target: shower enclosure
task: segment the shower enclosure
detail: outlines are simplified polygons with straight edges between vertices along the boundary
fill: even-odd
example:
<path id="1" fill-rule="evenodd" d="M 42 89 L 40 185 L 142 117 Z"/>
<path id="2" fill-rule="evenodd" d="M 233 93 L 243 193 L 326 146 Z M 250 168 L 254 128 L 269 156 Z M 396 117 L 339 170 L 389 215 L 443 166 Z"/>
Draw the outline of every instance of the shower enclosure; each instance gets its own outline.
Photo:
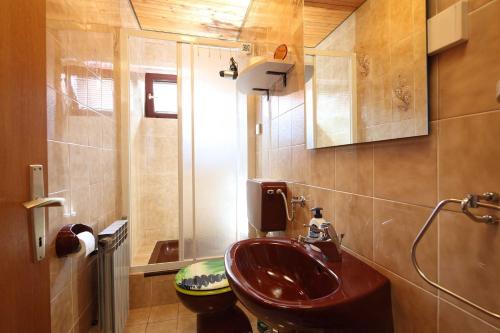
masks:
<path id="1" fill-rule="evenodd" d="M 228 68 L 231 56 L 243 67 L 247 58 L 241 54 L 236 43 L 211 41 L 202 43 L 198 41 L 185 42 L 169 35 L 134 31 L 125 31 L 121 37 L 122 63 L 122 106 L 128 110 L 127 117 L 122 122 L 127 144 L 122 165 L 128 179 L 127 184 L 128 214 L 131 227 L 131 254 L 132 272 L 147 272 L 173 270 L 200 259 L 223 256 L 225 249 L 233 242 L 246 236 L 247 228 L 245 183 L 247 176 L 247 131 L 246 96 L 238 94 L 234 80 L 219 77 L 218 71 Z"/>

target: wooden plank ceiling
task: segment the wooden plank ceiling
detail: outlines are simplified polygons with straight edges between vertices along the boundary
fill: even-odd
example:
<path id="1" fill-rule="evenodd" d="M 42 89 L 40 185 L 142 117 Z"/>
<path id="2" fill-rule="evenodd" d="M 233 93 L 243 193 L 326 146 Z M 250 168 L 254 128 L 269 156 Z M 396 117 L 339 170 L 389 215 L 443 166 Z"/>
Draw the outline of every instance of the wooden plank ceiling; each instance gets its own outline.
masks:
<path id="1" fill-rule="evenodd" d="M 315 47 L 319 43 L 332 31 L 339 25 L 366 0 L 304 0 L 304 9 L 303 13 L 304 21 L 304 47 Z"/>
<path id="2" fill-rule="evenodd" d="M 142 29 L 212 38 L 231 40 L 237 40 L 242 26 L 245 19 L 246 12 L 251 0 L 138 0 L 130 0 Z"/>

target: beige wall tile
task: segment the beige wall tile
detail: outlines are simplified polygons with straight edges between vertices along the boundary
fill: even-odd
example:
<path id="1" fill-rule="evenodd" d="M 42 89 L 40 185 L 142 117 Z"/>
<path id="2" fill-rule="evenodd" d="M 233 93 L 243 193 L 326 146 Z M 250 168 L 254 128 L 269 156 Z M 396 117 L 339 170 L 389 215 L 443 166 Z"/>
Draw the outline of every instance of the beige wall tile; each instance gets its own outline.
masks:
<path id="1" fill-rule="evenodd" d="M 373 259 L 373 198 L 360 196 L 339 192 L 335 192 L 335 216 L 334 220 L 337 233 L 345 235 L 342 244 L 346 247 L 367 258 Z"/>
<path id="2" fill-rule="evenodd" d="M 271 136 L 271 143 L 270 148 L 274 148 L 272 149 L 278 148 L 279 144 L 279 120 L 278 118 L 274 118 L 271 122 L 271 128 L 270 126 Z"/>
<path id="3" fill-rule="evenodd" d="M 493 0 L 469 0 L 469 5 L 468 3 L 469 8 L 469 12 L 479 8 L 484 5 L 490 2 L 495 1 Z M 444 10 L 455 3 L 459 1 L 457 0 L 435 0 L 437 4 L 439 12 Z"/>
<path id="4" fill-rule="evenodd" d="M 65 190 L 69 190 L 70 182 L 69 145 L 60 142 L 48 141 L 47 145 L 48 153 L 48 192 L 50 193 L 59 192 Z"/>
<path id="5" fill-rule="evenodd" d="M 99 220 L 104 214 L 103 203 L 102 204 L 103 198 L 103 183 L 97 183 L 90 186 L 89 201 L 89 222 L 91 226 L 96 224 Z M 93 229 L 97 231 L 97 226 Z"/>
<path id="6" fill-rule="evenodd" d="M 279 162 L 279 153 L 278 149 L 274 149 L 269 151 L 269 176 L 273 179 L 281 179 L 280 167 Z"/>
<path id="7" fill-rule="evenodd" d="M 335 156 L 334 149 L 331 147 L 320 149 L 308 150 L 309 170 L 309 179 L 307 179 L 307 184 L 311 185 L 325 188 L 329 189 L 333 189 L 335 184 L 334 171 L 335 173 Z"/>
<path id="8" fill-rule="evenodd" d="M 76 190 L 85 186 L 89 186 L 90 182 L 89 174 L 88 153 L 88 148 L 83 146 L 75 145 L 69 145 L 70 163 L 70 174 L 71 188 Z"/>
<path id="9" fill-rule="evenodd" d="M 50 140 L 54 140 L 64 142 L 68 141 L 69 133 L 69 116 L 71 100 L 65 96 L 59 93 L 53 88 L 49 86 L 47 89 L 47 138 Z"/>
<path id="10" fill-rule="evenodd" d="M 279 110 L 278 97 L 276 96 L 271 96 L 269 102 L 264 98 L 266 97 L 261 97 L 262 105 L 263 103 L 263 107 L 265 110 L 267 105 L 269 108 L 270 118 L 273 119 L 277 118 L 280 115 Z"/>
<path id="11" fill-rule="evenodd" d="M 500 1 L 492 1 L 469 15 L 469 38 L 468 42 L 453 48 L 439 55 L 439 115 L 440 119 L 493 110 L 498 110 L 499 106 L 495 96 L 495 87 L 500 75 L 500 67 L 497 56 L 500 52 L 500 22 L 498 18 L 500 11 Z"/>
<path id="12" fill-rule="evenodd" d="M 103 184 L 103 202 L 104 214 L 108 214 L 114 211 L 116 207 L 117 191 L 117 184 L 115 181 L 111 181 L 105 180 Z"/>
<path id="13" fill-rule="evenodd" d="M 73 313 L 78 317 L 74 319 L 77 320 L 80 315 L 84 313 L 88 306 L 90 306 L 97 298 L 97 262 L 98 261 L 94 260 L 91 265 L 87 265 L 83 270 L 72 273 L 72 279 L 71 283 L 73 299 Z"/>
<path id="14" fill-rule="evenodd" d="M 279 128 L 278 133 L 278 144 L 280 148 L 282 147 L 286 147 L 291 145 L 292 131 L 292 112 L 288 112 L 283 114 L 278 118 L 278 124 Z"/>
<path id="15" fill-rule="evenodd" d="M 437 199 L 437 141 L 436 124 L 434 124 L 430 136 L 421 137 L 384 142 L 375 144 L 374 153 L 374 196 L 380 198 L 420 205 L 434 206 Z"/>
<path id="16" fill-rule="evenodd" d="M 285 148 L 280 148 L 278 151 L 278 161 L 279 177 L 277 177 L 281 180 L 288 180 L 292 179 L 292 155 L 291 148 L 289 147 L 283 147 Z"/>
<path id="17" fill-rule="evenodd" d="M 374 204 L 374 229 L 373 233 L 374 239 L 373 244 L 374 250 L 373 259 L 377 263 L 408 280 L 422 287 L 432 291 L 433 289 L 422 279 L 418 275 L 411 262 L 410 257 L 412 243 L 421 227 L 431 213 L 431 209 L 422 207 L 375 199 Z M 433 225 L 419 245 L 417 253 L 417 257 L 420 265 L 429 278 L 435 281 L 437 274 L 437 232 L 436 225 Z"/>
<path id="18" fill-rule="evenodd" d="M 71 208 L 70 212 L 71 216 L 71 223 L 80 223 L 88 225 L 90 221 L 90 208 L 89 204 L 90 200 L 89 186 L 85 187 L 81 187 L 80 189 L 72 190 L 71 193 Z"/>
<path id="19" fill-rule="evenodd" d="M 64 51 L 63 47 L 51 30 L 47 28 L 46 37 L 46 65 L 47 79 L 46 77 L 47 86 L 51 88 L 56 90 L 60 90 L 61 75 L 63 70 L 62 65 L 62 60 L 64 56 Z"/>
<path id="20" fill-rule="evenodd" d="M 51 301 L 55 300 L 55 297 L 59 295 L 67 285 L 70 285 L 71 279 L 71 270 L 72 261 L 71 257 L 60 258 L 56 256 L 55 248 L 55 244 L 51 244 L 47 249 L 49 261 L 50 273 L 50 283 Z"/>
<path id="21" fill-rule="evenodd" d="M 468 218 L 464 214 L 445 211 L 439 216 L 439 232 L 440 236 L 439 245 L 439 281 L 441 285 L 486 308 L 497 312 L 500 308 L 500 290 L 497 286 L 500 275 L 500 237 L 497 226 L 475 223 Z M 500 319 L 495 323 L 500 326 Z"/>
<path id="22" fill-rule="evenodd" d="M 70 111 L 68 117 L 69 142 L 81 145 L 88 145 L 88 133 L 89 129 L 88 122 L 88 111 L 86 107 L 79 103 L 75 101 L 71 102 Z"/>
<path id="23" fill-rule="evenodd" d="M 291 145 L 300 145 L 305 143 L 305 132 L 304 107 L 302 103 L 301 105 L 294 109 L 290 111 L 292 115 L 291 136 Z"/>
<path id="24" fill-rule="evenodd" d="M 112 120 L 107 117 L 101 117 L 102 139 L 102 147 L 106 149 L 112 149 L 116 148 L 117 134 L 116 128 L 117 124 Z"/>
<path id="25" fill-rule="evenodd" d="M 174 287 L 175 274 L 170 274 L 166 275 L 153 276 L 151 277 L 152 293 L 152 300 L 151 304 L 152 306 L 168 304 L 179 303 L 178 297 Z"/>
<path id="26" fill-rule="evenodd" d="M 72 301 L 71 284 L 67 284 L 63 289 L 51 302 L 51 332 L 58 333 L 66 333 L 72 328 L 74 316 L 73 312 Z"/>
<path id="27" fill-rule="evenodd" d="M 304 145 L 298 145 L 291 148 L 292 157 L 291 170 L 291 181 L 299 183 L 305 183 L 309 176 L 309 164 L 308 157 L 309 159 L 309 154 L 307 150 Z"/>
<path id="28" fill-rule="evenodd" d="M 83 310 L 74 327 L 73 328 L 73 332 L 84 333 L 98 333 L 98 326 L 95 325 L 95 321 L 98 317 L 98 312 L 97 303 L 92 303 Z"/>
<path id="29" fill-rule="evenodd" d="M 482 193 L 488 191 L 497 191 L 500 187 L 500 177 L 498 177 L 498 169 L 493 161 L 500 159 L 500 147 L 497 143 L 497 134 L 500 130 L 500 112 L 493 112 L 483 114 L 447 120 L 440 122 L 439 147 L 439 199 L 454 197 L 462 198 L 468 193 Z"/>
<path id="30" fill-rule="evenodd" d="M 472 316 L 468 313 L 453 305 L 443 300 L 439 300 L 439 331 L 442 332 L 467 333 L 493 333 L 499 331 L 498 327 L 492 326 L 477 318 Z"/>
<path id="31" fill-rule="evenodd" d="M 90 184 L 102 183 L 103 177 L 103 164 L 101 160 L 101 153 L 99 148 L 90 147 L 87 151 L 87 156 L 88 160 L 87 161 L 89 169 L 89 180 Z"/>
<path id="32" fill-rule="evenodd" d="M 88 138 L 89 146 L 100 148 L 102 147 L 102 118 L 101 120 L 102 115 L 92 110 L 89 110 L 88 115 Z"/>
<path id="33" fill-rule="evenodd" d="M 298 90 L 292 91 L 291 89 L 291 93 L 287 95 L 286 94 L 278 97 L 278 102 L 279 106 L 278 107 L 280 115 L 288 111 L 293 109 L 303 103 L 304 99 L 303 92 L 303 87 L 302 91 Z M 288 81 L 289 77 L 287 79 L 287 84 L 293 84 L 299 81 L 293 80 Z M 296 74 L 297 72 L 296 70 L 292 75 Z"/>
<path id="34" fill-rule="evenodd" d="M 143 274 L 131 274 L 129 277 L 129 298 L 130 308 L 133 309 L 147 307 L 151 306 L 151 279 L 145 278 Z"/>
<path id="35" fill-rule="evenodd" d="M 365 145 L 360 145 L 335 148 L 335 189 L 342 191 L 365 195 L 373 195 L 373 144 L 367 144 Z"/>
<path id="36" fill-rule="evenodd" d="M 437 297 L 425 291 L 387 271 L 382 271 L 386 276 L 390 278 L 391 282 L 392 305 L 393 309 L 394 333 L 420 332 L 437 332 Z"/>

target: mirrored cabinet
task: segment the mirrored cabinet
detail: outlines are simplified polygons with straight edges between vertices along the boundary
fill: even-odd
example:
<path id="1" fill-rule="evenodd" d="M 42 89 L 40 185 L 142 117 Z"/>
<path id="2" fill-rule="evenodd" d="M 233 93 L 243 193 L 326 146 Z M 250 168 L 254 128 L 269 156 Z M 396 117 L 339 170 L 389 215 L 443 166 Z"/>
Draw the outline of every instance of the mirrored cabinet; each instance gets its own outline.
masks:
<path id="1" fill-rule="evenodd" d="M 427 96 L 426 1 L 393 1 L 375 0 L 357 1 L 353 0 L 337 6 L 309 1 L 304 1 L 304 70 L 307 149 L 311 149 L 424 135 L 429 134 Z"/>

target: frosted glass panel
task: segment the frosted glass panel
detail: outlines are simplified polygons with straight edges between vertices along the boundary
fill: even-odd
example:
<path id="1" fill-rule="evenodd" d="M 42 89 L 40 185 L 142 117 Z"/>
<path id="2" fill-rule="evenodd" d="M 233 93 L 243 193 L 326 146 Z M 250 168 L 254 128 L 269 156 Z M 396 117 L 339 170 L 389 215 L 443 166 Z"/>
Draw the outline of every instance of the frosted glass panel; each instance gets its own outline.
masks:
<path id="1" fill-rule="evenodd" d="M 182 199 L 180 233 L 182 238 L 179 244 L 180 256 L 180 260 L 194 259 L 194 225 L 193 218 L 194 214 L 193 207 L 193 186 L 192 131 L 192 91 L 191 50 L 192 46 L 188 44 L 182 44 L 181 47 L 181 79 L 180 83 L 181 93 L 181 111 L 178 119 L 182 130 L 182 137 L 181 135 L 182 145 L 181 152 L 182 156 L 181 161 L 182 169 Z"/>
<path id="2" fill-rule="evenodd" d="M 238 189 L 239 169 L 239 124 L 237 94 L 234 80 L 219 77 L 219 71 L 227 68 L 232 55 L 238 63 L 244 60 L 238 59 L 237 52 L 225 49 L 196 46 L 194 50 L 194 138 L 195 238 L 196 254 L 198 258 L 223 255 L 225 250 L 232 242 L 236 241 L 238 218 L 238 195 L 242 194 Z"/>

